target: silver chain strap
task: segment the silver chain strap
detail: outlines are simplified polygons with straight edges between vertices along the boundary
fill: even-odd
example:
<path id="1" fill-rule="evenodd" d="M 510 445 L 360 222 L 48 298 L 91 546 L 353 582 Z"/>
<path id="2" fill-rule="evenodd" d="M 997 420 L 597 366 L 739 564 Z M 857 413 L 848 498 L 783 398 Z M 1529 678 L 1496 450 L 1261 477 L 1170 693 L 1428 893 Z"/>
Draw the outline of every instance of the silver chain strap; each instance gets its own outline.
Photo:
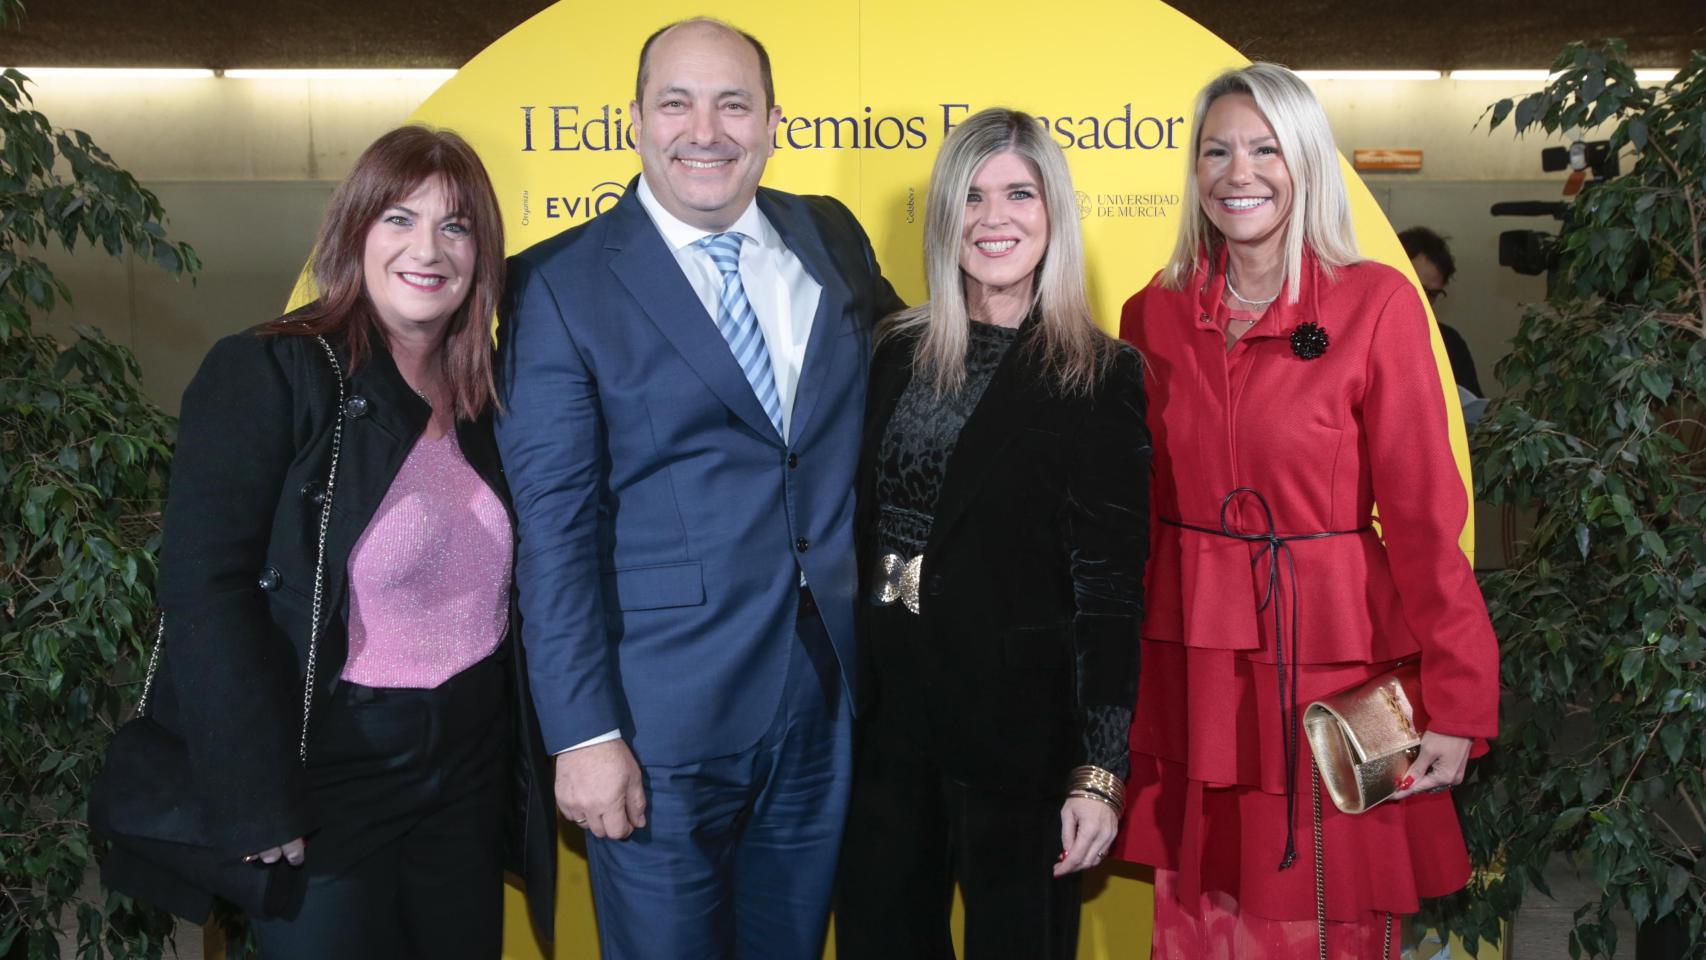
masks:
<path id="1" fill-rule="evenodd" d="M 1314 849 L 1316 922 L 1319 960 L 1328 960 L 1324 880 L 1324 845 L 1322 833 L 1321 800 L 1321 782 L 1318 764 L 1312 756 L 1311 761 L 1311 790 L 1314 836 Z M 1394 917 L 1390 911 L 1385 914 L 1383 947 L 1380 960 L 1387 960 L 1391 955 L 1391 947 Z"/>
<path id="2" fill-rule="evenodd" d="M 324 573 L 327 537 L 340 456 L 345 386 L 341 365 L 325 337 L 316 335 L 315 339 L 322 347 L 333 369 L 337 384 L 337 402 L 332 412 L 334 420 L 330 464 L 318 525 L 317 552 L 312 601 L 309 640 L 303 690 L 303 715 L 299 743 L 299 759 L 306 764 L 306 752 L 317 661 L 317 653 L 324 599 Z M 138 702 L 137 716 L 145 715 L 154 681 L 165 630 L 165 615 L 163 611 L 159 618 L 154 642 L 146 671 L 143 690 Z"/>
<path id="3" fill-rule="evenodd" d="M 163 638 L 165 619 L 163 611 L 159 616 L 154 642 L 146 670 L 143 690 L 137 706 L 137 717 L 146 714 L 147 705 L 153 685 Z"/>
<path id="4" fill-rule="evenodd" d="M 315 685 L 318 640 L 320 632 L 324 590 L 324 573 L 327 536 L 339 463 L 345 400 L 345 386 L 341 366 L 333 350 L 323 336 L 316 336 L 336 375 L 338 393 L 336 405 L 333 409 L 334 424 L 330 464 L 318 526 L 317 554 L 311 610 L 311 621 L 303 690 L 303 714 L 299 745 L 299 758 L 305 765 L 312 701 Z"/>

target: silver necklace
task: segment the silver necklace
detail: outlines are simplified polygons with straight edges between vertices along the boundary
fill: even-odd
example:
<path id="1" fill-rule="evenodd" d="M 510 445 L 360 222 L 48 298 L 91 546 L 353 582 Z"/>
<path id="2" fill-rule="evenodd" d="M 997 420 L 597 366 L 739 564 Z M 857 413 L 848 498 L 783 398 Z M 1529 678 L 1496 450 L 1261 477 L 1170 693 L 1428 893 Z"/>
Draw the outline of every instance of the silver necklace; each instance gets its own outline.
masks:
<path id="1" fill-rule="evenodd" d="M 1279 293 L 1265 299 L 1252 299 L 1243 296 L 1234 288 L 1230 281 L 1230 270 L 1224 276 L 1224 283 L 1227 290 L 1236 300 L 1249 305 L 1259 307 L 1266 307 L 1278 299 Z"/>

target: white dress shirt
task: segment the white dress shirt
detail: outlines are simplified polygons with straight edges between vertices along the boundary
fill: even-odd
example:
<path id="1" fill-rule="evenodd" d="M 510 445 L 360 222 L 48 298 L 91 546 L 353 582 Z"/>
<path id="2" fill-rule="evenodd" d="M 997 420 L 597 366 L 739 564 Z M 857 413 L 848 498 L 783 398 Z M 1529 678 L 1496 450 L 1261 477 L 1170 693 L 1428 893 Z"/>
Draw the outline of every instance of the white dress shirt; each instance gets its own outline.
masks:
<path id="1" fill-rule="evenodd" d="M 784 442 L 790 435 L 793 405 L 822 287 L 813 279 L 758 208 L 755 198 L 727 231 L 744 235 L 740 250 L 740 278 L 766 344 L 781 405 Z M 724 285 L 723 275 L 707 251 L 696 244 L 713 233 L 680 221 L 660 204 L 643 175 L 639 178 L 638 199 L 665 241 L 706 311 L 705 321 L 715 327 Z M 620 730 L 614 730 L 564 749 L 561 753 L 621 738 Z"/>
<path id="2" fill-rule="evenodd" d="M 755 198 L 727 231 L 745 236 L 740 248 L 740 278 L 766 344 L 781 405 L 784 441 L 789 437 L 794 399 L 822 287 L 810 275 L 758 208 Z M 715 325 L 724 284 L 723 276 L 708 252 L 696 244 L 713 233 L 678 220 L 661 205 L 643 175 L 639 178 L 638 199 L 662 236 L 706 310 L 708 322 Z"/>

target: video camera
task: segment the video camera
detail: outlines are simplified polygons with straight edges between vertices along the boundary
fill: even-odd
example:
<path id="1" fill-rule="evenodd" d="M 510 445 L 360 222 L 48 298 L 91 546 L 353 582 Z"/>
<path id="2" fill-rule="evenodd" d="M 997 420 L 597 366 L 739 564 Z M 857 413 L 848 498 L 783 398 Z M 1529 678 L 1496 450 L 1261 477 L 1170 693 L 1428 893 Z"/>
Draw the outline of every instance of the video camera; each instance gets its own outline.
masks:
<path id="1" fill-rule="evenodd" d="M 1535 230 L 1512 230 L 1501 232 L 1499 238 L 1499 264 L 1524 275 L 1546 275 L 1556 264 L 1556 235 Z M 1542 170 L 1546 172 L 1572 170 L 1579 173 L 1592 172 L 1596 183 L 1613 178 L 1620 173 L 1619 159 L 1607 141 L 1584 142 L 1578 140 L 1567 147 L 1548 147 L 1541 151 Z M 1550 217 L 1560 222 L 1567 220 L 1573 204 L 1566 202 L 1521 201 L 1494 203 L 1489 212 L 1494 216 Z"/>

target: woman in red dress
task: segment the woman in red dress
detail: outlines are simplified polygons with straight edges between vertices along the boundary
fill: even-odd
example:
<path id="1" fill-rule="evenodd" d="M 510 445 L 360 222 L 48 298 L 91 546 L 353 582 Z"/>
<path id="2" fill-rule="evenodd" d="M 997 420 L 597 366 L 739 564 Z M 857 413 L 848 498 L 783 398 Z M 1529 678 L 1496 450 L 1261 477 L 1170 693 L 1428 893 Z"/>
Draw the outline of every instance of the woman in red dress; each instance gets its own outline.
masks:
<path id="1" fill-rule="evenodd" d="M 1132 767 L 1118 856 L 1157 868 L 1154 957 L 1256 960 L 1315 956 L 1317 912 L 1308 744 L 1299 735 L 1301 706 L 1419 657 L 1422 693 L 1415 712 L 1423 743 L 1398 799 L 1352 817 L 1324 803 L 1322 829 L 1328 947 L 1333 957 L 1380 957 L 1391 917 L 1464 885 L 1471 870 L 1449 793 L 1497 725 L 1497 648 L 1481 595 L 1458 541 L 1469 505 L 1448 441 L 1445 399 L 1430 342 L 1430 324 L 1412 284 L 1394 269 L 1358 258 L 1335 147 L 1323 111 L 1306 85 L 1285 68 L 1261 63 L 1217 77 L 1197 98 L 1196 137 L 1178 243 L 1169 265 L 1124 307 L 1121 334 L 1146 357 L 1154 447 L 1153 518 L 1138 704 L 1131 733 Z"/>

